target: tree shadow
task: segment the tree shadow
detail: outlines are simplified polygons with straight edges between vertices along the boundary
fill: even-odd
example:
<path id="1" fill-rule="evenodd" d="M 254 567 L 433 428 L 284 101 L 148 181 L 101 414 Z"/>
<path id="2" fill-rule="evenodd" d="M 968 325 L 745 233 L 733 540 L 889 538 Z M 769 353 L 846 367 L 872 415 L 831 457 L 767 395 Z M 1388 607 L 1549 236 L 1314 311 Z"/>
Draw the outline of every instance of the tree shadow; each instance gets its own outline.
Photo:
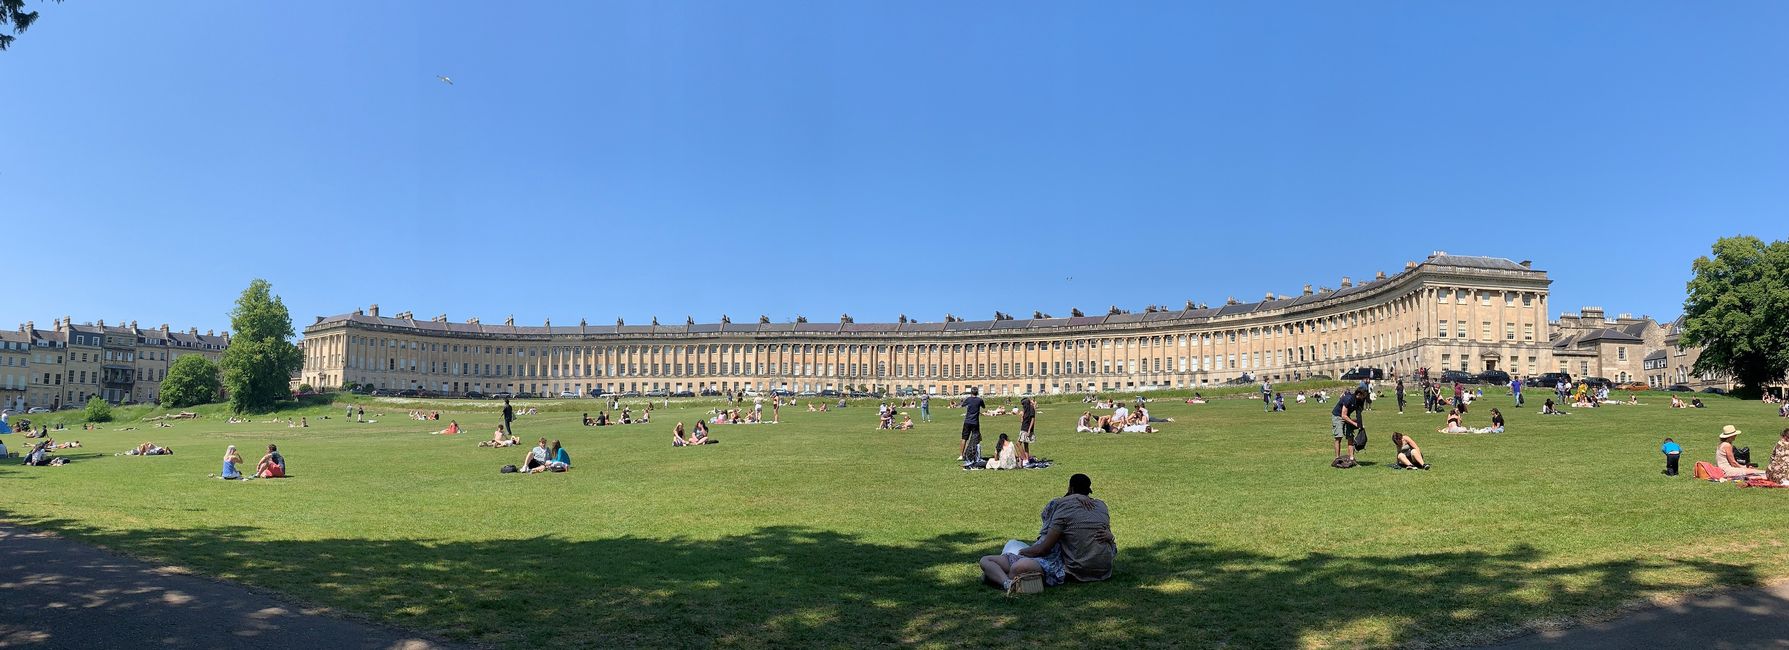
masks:
<path id="1" fill-rule="evenodd" d="M 1005 540 L 963 531 L 899 545 L 870 542 L 852 534 L 780 525 L 720 539 L 567 539 L 551 536 L 482 541 L 327 539 L 267 540 L 268 531 L 242 525 L 176 530 L 106 531 L 68 520 L 23 518 L 1 510 L 0 517 L 141 556 L 158 559 L 456 640 L 503 645 L 701 646 L 731 645 L 1001 644 L 1288 647 L 1323 645 L 1451 645 L 1487 641 L 1520 633 L 1527 621 L 1603 611 L 1616 604 L 1683 590 L 1684 576 L 1659 577 L 1658 570 L 1676 569 L 1735 588 L 1760 584 L 1752 567 L 1701 560 L 1630 559 L 1557 567 L 1532 546 L 1497 550 L 1344 556 L 1319 553 L 1287 557 L 1178 541 L 1122 547 L 1116 577 L 1106 582 L 1055 587 L 1038 596 L 1009 599 L 978 583 L 973 562 Z"/>

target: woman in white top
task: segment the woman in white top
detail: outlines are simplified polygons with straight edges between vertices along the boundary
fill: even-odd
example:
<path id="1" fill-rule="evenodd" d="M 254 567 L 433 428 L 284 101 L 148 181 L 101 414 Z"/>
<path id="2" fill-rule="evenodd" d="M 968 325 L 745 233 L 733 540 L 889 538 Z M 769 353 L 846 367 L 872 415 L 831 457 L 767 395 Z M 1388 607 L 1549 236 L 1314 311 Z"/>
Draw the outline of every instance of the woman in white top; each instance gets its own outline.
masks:
<path id="1" fill-rule="evenodd" d="M 996 444 L 997 450 L 995 456 L 989 460 L 986 466 L 990 469 L 1015 469 L 1019 466 L 1016 457 L 1015 445 L 1009 439 L 1008 434 L 1002 433 Z"/>
<path id="2" fill-rule="evenodd" d="M 1086 433 L 1099 432 L 1093 426 L 1093 420 L 1090 411 L 1084 411 L 1077 424 L 1076 432 L 1088 432 Z"/>

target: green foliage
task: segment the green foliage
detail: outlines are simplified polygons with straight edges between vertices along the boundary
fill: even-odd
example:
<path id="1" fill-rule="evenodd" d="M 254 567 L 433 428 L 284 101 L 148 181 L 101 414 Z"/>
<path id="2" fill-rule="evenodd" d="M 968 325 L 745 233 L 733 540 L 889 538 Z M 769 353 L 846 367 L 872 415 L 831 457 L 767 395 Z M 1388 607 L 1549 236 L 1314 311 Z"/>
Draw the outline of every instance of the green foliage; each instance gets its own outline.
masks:
<path id="1" fill-rule="evenodd" d="M 1789 240 L 1766 244 L 1754 236 L 1723 237 L 1713 245 L 1713 257 L 1698 257 L 1693 263 L 1694 278 L 1688 283 L 1682 343 L 1704 347 L 1693 371 L 1726 373 L 1752 391 L 1782 378 L 1789 369 Z"/>
<path id="2" fill-rule="evenodd" d="M 98 396 L 95 396 L 90 398 L 85 407 L 84 414 L 85 421 L 98 423 L 111 421 L 113 418 L 111 406 L 102 398 Z"/>
<path id="3" fill-rule="evenodd" d="M 231 315 L 234 334 L 222 358 L 223 378 L 232 408 L 238 412 L 258 412 L 268 410 L 288 395 L 291 375 L 302 366 L 302 352 L 290 340 L 294 333 L 289 313 L 280 298 L 271 294 L 270 286 L 265 280 L 255 279 L 239 298 Z"/>
<path id="4" fill-rule="evenodd" d="M 164 404 L 177 408 L 212 402 L 217 398 L 221 387 L 218 367 L 202 355 L 189 354 L 180 357 L 172 364 L 162 384 L 161 398 Z"/>
<path id="5" fill-rule="evenodd" d="M 39 18 L 39 11 L 24 11 L 25 0 L 0 0 L 0 26 L 11 25 L 14 34 L 22 34 Z M 0 51 L 7 50 L 16 37 L 13 35 L 0 33 Z"/>
<path id="6" fill-rule="evenodd" d="M 306 394 L 315 392 L 314 387 L 307 383 L 300 383 L 297 388 L 297 393 Z"/>

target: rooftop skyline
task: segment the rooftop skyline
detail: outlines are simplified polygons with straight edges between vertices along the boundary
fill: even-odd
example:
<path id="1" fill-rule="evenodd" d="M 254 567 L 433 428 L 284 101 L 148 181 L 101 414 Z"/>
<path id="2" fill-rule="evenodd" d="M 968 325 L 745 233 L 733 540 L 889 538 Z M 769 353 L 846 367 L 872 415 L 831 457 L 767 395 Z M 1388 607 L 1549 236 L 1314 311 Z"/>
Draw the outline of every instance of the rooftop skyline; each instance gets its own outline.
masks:
<path id="1" fill-rule="evenodd" d="M 520 323 L 641 322 L 794 320 L 884 322 L 1052 313 L 1248 301 L 1400 271 L 1434 251 L 1532 260 L 1552 277 L 1552 316 L 1589 304 L 1669 321 L 1679 314 L 1690 261 L 1726 234 L 1782 239 L 1789 166 L 1789 89 L 1773 81 L 1788 51 L 1789 6 L 1760 2 L 1704 7 L 1657 3 L 1480 6 L 1295 4 L 1237 6 L 1022 4 L 565 3 L 487 10 L 469 2 L 312 5 L 42 3 L 40 21 L 0 57 L 0 99 L 25 110 L 0 166 L 3 221 L 22 249 L 0 323 L 129 319 L 225 331 L 234 298 L 253 277 L 267 278 L 292 311 L 295 326 L 367 306 Z"/>

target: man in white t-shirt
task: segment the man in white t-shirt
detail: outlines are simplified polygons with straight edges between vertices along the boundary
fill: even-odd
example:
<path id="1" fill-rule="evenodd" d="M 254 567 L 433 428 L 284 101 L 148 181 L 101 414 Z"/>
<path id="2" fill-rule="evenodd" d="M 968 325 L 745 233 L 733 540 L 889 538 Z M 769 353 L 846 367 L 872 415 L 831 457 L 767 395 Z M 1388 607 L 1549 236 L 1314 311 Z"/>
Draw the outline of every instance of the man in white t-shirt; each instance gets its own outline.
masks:
<path id="1" fill-rule="evenodd" d="M 1121 403 L 1117 405 L 1113 415 L 1114 420 L 1122 423 L 1122 422 L 1126 421 L 1130 412 L 1129 409 Z"/>

